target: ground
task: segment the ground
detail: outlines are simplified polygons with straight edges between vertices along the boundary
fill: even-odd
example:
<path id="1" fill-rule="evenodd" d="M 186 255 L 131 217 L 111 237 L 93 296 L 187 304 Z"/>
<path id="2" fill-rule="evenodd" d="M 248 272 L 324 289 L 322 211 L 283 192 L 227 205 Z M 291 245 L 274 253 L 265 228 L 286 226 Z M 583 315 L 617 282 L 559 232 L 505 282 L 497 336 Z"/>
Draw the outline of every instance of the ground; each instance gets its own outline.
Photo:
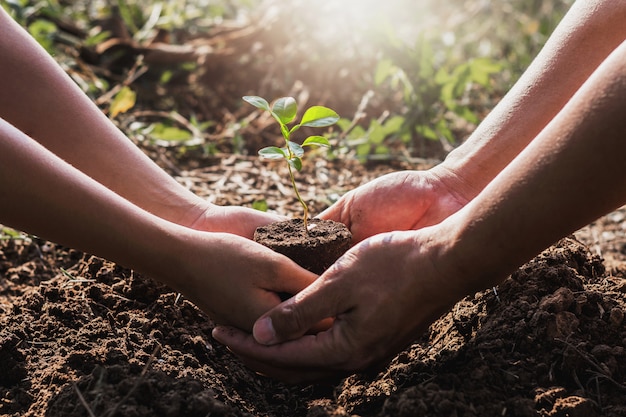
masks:
<path id="1" fill-rule="evenodd" d="M 262 417 L 409 417 L 530 416 L 575 417 L 626 416 L 626 206 L 558 242 L 518 270 L 501 285 L 463 299 L 385 367 L 314 385 L 288 385 L 253 373 L 211 337 L 212 321 L 189 301 L 172 290 L 121 265 L 31 236 L 0 234 L 0 416 L 53 417 L 243 416 Z M 308 28 L 292 17 L 310 13 L 310 2 L 299 2 L 305 13 L 293 13 L 278 1 L 291 26 L 259 20 L 261 24 L 215 31 L 209 40 L 173 33 L 183 48 L 163 47 L 163 35 L 137 46 L 116 14 L 97 24 L 111 31 L 111 38 L 97 47 L 84 42 L 87 35 L 69 20 L 45 15 L 65 31 L 54 57 L 84 83 L 105 76 L 108 86 L 91 98 L 106 112 L 118 86 L 129 84 L 138 95 L 137 106 L 114 120 L 158 163 L 185 186 L 213 203 L 249 206 L 264 199 L 271 210 L 292 216 L 300 210 L 283 173 L 254 156 L 259 148 L 274 143 L 278 134 L 267 127 L 273 120 L 251 114 L 252 108 L 242 107 L 240 96 L 254 93 L 272 98 L 290 93 L 303 105 L 325 104 L 357 122 L 362 113 L 381 122 L 406 104 L 396 95 L 369 95 L 379 54 L 364 59 L 364 43 L 343 41 L 341 49 L 333 42 L 323 43 L 324 66 L 307 64 L 313 34 L 325 35 L 315 19 Z M 390 161 L 363 165 L 346 158 L 306 164 L 298 187 L 315 215 L 341 194 L 385 172 L 406 168 L 417 169 L 443 157 L 439 142 L 425 141 L 410 165 Z M 195 131 L 191 119 L 214 123 L 200 137 L 210 140 L 212 156 L 193 157 L 193 149 L 153 147 L 140 134 L 148 124 L 158 120 Z M 495 88 L 487 95 L 470 89 L 467 98 L 481 118 L 503 92 Z M 496 21 L 493 7 L 483 8 L 485 3 L 464 1 L 450 13 L 457 27 L 462 9 L 488 11 L 490 21 Z M 524 43 L 514 39 L 509 47 L 493 47 L 516 52 L 502 59 L 514 61 Z M 198 74 L 177 64 L 187 59 L 191 45 Z M 483 41 L 497 30 L 468 30 Z M 472 126 L 454 126 L 458 138 L 466 137 Z M 331 51 L 339 49 L 346 60 L 328 58 Z M 520 19 L 527 35 L 535 20 Z M 531 2 L 545 8 L 561 2 Z M 298 48 L 283 45 L 290 37 Z M 273 7 L 267 15 L 279 20 Z M 415 18 L 402 7 L 398 13 Z M 207 57 L 198 52 L 212 50 Z"/>
<path id="2" fill-rule="evenodd" d="M 498 286 L 462 300 L 382 370 L 360 373 L 323 384 L 289 385 L 254 374 L 211 337 L 212 322 L 199 309 L 170 289 L 111 262 L 33 237 L 0 240 L 0 416 L 268 416 L 335 416 L 617 416 L 626 415 L 626 256 L 626 208 L 608 215 L 546 250 Z M 266 164 L 253 158 L 233 156 L 203 167 L 173 172 L 178 180 L 196 192 L 221 204 L 249 204 L 263 195 L 278 212 L 289 212 L 293 206 L 276 203 L 285 200 Z M 400 168 L 386 165 L 369 167 L 338 161 L 321 161 L 302 188 L 316 213 L 339 194 L 385 171 Z"/>

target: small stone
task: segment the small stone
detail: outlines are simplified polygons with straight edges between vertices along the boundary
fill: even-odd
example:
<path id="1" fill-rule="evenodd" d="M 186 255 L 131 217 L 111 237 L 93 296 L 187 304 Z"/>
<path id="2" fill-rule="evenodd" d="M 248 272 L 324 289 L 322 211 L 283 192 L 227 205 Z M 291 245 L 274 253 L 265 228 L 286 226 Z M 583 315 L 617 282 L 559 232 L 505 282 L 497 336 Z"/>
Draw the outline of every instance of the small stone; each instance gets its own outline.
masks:
<path id="1" fill-rule="evenodd" d="M 556 417 L 593 417 L 598 416 L 592 401 L 583 397 L 573 396 L 569 396 L 569 397 L 557 399 L 551 413 L 548 415 Z"/>
<path id="2" fill-rule="evenodd" d="M 624 317 L 624 314 L 623 310 L 617 307 L 614 307 L 610 312 L 609 321 L 612 326 L 618 327 L 622 325 Z"/>
<path id="3" fill-rule="evenodd" d="M 543 310 L 557 313 L 563 311 L 568 310 L 574 301 L 574 295 L 570 289 L 565 287 L 562 287 L 557 290 L 551 295 L 544 297 L 539 304 L 539 308 Z"/>
<path id="4" fill-rule="evenodd" d="M 577 330 L 580 323 L 575 314 L 565 311 L 561 311 L 550 318 L 552 319 L 548 321 L 546 330 L 548 338 L 560 338 L 562 339 L 567 337 Z"/>

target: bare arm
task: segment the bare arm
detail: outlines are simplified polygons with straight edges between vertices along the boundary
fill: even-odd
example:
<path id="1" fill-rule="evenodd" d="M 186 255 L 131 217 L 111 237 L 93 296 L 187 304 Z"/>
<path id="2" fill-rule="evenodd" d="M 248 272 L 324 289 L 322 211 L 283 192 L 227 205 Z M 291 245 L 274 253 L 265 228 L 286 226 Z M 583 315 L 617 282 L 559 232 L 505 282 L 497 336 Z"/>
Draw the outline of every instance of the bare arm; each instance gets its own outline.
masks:
<path id="1" fill-rule="evenodd" d="M 434 170 L 466 200 L 470 200 L 476 195 L 541 132 L 599 65 L 626 37 L 626 0 L 579 0 L 573 5 L 552 35 L 540 53 L 513 87 L 484 120 L 466 142 L 450 154 L 443 163 Z"/>
<path id="2" fill-rule="evenodd" d="M 258 316 L 281 301 L 275 292 L 296 293 L 314 280 L 315 275 L 300 268 L 288 259 L 245 238 L 229 234 L 197 231 L 165 220 L 138 207 L 64 161 L 8 123 L 0 118 L 0 219 L 3 224 L 106 258 L 151 276 L 180 291 L 216 320 L 250 330 L 253 322 Z"/>
<path id="3" fill-rule="evenodd" d="M 42 48 L 0 8 L 0 105 L 0 117 L 39 142 L 50 151 L 132 203 L 164 219 L 186 226 L 201 230 L 220 231 L 251 237 L 257 226 L 278 220 L 278 216 L 239 207 L 222 207 L 211 204 L 197 196 L 178 183 L 135 146 L 89 99 Z"/>
<path id="4" fill-rule="evenodd" d="M 471 268 L 474 272 L 476 288 L 482 288 L 498 282 L 515 268 L 561 237 L 571 233 L 602 215 L 626 203 L 626 118 L 626 39 L 596 71 L 563 109 L 524 151 L 489 184 L 486 189 L 463 209 L 444 223 L 455 230 L 453 238 L 458 243 L 455 252 L 464 271 Z"/>
<path id="5" fill-rule="evenodd" d="M 626 37 L 626 0 L 580 0 L 571 8 L 541 52 L 511 90 L 484 120 L 465 143 L 448 155 L 445 161 L 432 169 L 424 171 L 403 171 L 385 175 L 348 193 L 320 216 L 346 223 L 357 241 L 382 232 L 417 229 L 439 223 L 466 205 L 539 134 L 571 98 L 589 76 L 600 64 Z"/>

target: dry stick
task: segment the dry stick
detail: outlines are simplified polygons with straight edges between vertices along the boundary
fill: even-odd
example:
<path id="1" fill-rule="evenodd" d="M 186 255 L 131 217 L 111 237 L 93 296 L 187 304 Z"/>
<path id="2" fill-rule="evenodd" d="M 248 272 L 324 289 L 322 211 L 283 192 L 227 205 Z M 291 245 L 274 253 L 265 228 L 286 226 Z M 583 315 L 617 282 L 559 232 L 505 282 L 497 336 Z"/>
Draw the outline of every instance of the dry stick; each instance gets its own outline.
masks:
<path id="1" fill-rule="evenodd" d="M 96 417 L 94 413 L 92 411 L 89 405 L 86 401 L 76 384 L 74 381 L 72 384 L 75 391 L 81 403 L 84 407 L 88 413 L 90 417 Z"/>
<path id="2" fill-rule="evenodd" d="M 143 64 L 143 55 L 140 55 L 137 59 L 134 65 L 130 70 L 126 78 L 123 82 L 116 84 L 113 88 L 96 99 L 95 102 L 97 105 L 101 105 L 110 101 L 123 87 L 132 84 L 136 80 L 142 75 L 148 71 L 148 67 Z"/>
<path id="3" fill-rule="evenodd" d="M 183 116 L 179 113 L 175 111 L 162 111 L 144 110 L 141 110 L 130 113 L 133 117 L 137 118 L 142 117 L 153 117 L 169 119 L 178 123 L 183 126 L 192 133 L 194 137 L 198 138 L 202 138 L 204 135 L 202 131 L 201 131 L 188 120 Z"/>
<path id="4" fill-rule="evenodd" d="M 626 391 L 626 386 L 620 383 L 607 374 L 605 370 L 593 359 L 589 357 L 591 355 L 588 355 L 566 340 L 558 339 L 560 338 L 555 338 L 555 340 L 560 342 L 571 348 L 583 358 L 587 362 L 595 368 L 597 375 L 601 376 L 605 378 L 611 382 L 619 388 Z"/>
<path id="5" fill-rule="evenodd" d="M 365 111 L 368 105 L 370 100 L 373 98 L 374 94 L 373 90 L 368 90 L 362 97 L 354 116 L 350 124 L 338 137 L 343 140 L 347 135 L 359 122 L 362 119 L 366 116 Z"/>
<path id="6" fill-rule="evenodd" d="M 117 413 L 119 409 L 132 395 L 142 381 L 148 369 L 152 363 L 156 358 L 161 349 L 161 345 L 157 343 L 157 345 L 141 372 L 137 380 L 128 392 L 116 405 L 113 409 L 103 415 L 109 417 L 114 417 Z"/>

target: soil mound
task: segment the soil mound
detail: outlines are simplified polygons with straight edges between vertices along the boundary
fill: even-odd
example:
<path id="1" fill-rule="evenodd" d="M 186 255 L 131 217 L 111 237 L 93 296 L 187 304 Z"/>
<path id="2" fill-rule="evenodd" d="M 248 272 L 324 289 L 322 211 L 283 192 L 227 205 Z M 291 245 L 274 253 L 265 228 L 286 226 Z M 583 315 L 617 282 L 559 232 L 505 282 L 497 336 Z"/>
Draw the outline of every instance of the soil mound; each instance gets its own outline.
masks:
<path id="1" fill-rule="evenodd" d="M 569 237 L 551 247 L 522 267 L 495 290 L 488 290 L 462 300 L 384 369 L 358 374 L 324 385 L 291 386 L 253 374 L 211 337 L 212 323 L 201 311 L 166 287 L 102 259 L 37 240 L 4 240 L 0 244 L 0 415 L 15 416 L 277 416 L 542 416 L 626 416 L 626 326 L 624 322 L 626 280 L 622 273 L 606 273 L 601 260 L 579 242 Z"/>

